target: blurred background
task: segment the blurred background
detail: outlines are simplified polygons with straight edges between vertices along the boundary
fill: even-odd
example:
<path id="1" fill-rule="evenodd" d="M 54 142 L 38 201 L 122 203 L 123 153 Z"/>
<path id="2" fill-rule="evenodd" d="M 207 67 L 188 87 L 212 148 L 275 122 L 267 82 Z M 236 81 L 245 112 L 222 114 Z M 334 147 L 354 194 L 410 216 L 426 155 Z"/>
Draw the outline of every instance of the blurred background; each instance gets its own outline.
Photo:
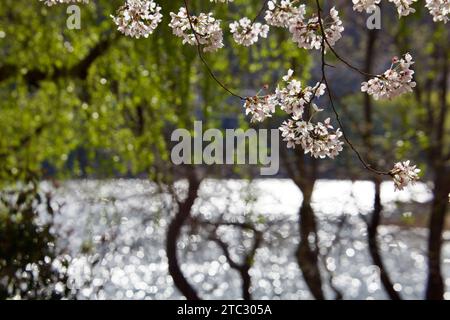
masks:
<path id="1" fill-rule="evenodd" d="M 422 5 L 417 5 L 417 13 L 399 20 L 393 5 L 382 6 L 382 30 L 367 30 L 367 15 L 354 12 L 348 1 L 332 1 L 340 13 L 346 29 L 335 50 L 365 71 L 380 74 L 390 66 L 391 58 L 409 52 L 414 56 L 417 86 L 415 92 L 387 102 L 375 102 L 359 90 L 361 82 L 367 80 L 329 56 L 329 78 L 341 118 L 350 139 L 372 166 L 391 169 L 395 161 L 410 159 L 422 169 L 420 183 L 395 193 L 393 183 L 365 171 L 348 147 L 336 160 L 316 160 L 280 142 L 281 169 L 277 177 L 261 177 L 257 166 L 174 166 L 170 160 L 172 130 L 179 128 L 193 130 L 194 120 L 202 120 L 204 129 L 276 128 L 286 119 L 282 112 L 256 127 L 247 120 L 241 102 L 218 87 L 199 60 L 195 47 L 184 46 L 167 25 L 172 11 L 177 13 L 183 1 L 159 1 L 165 18 L 154 34 L 147 39 L 136 40 L 119 35 L 110 16 L 123 4 L 123 0 L 91 0 L 89 5 L 81 5 L 81 30 L 68 30 L 66 5 L 48 7 L 36 0 L 3 0 L 0 9 L 0 299 L 426 299 L 450 299 L 450 239 L 447 198 L 450 192 L 449 51 L 449 26 L 433 22 Z M 222 81 L 242 95 L 253 95 L 266 84 L 273 88 L 290 67 L 304 83 L 315 84 L 320 78 L 320 53 L 298 49 L 285 30 L 272 28 L 269 37 L 248 48 L 239 47 L 225 31 L 225 48 L 205 58 Z M 211 11 L 226 24 L 244 16 L 256 16 L 262 1 L 238 0 L 228 5 L 213 4 L 208 1 L 192 1 L 192 12 Z M 335 119 L 323 97 L 324 113 Z"/>

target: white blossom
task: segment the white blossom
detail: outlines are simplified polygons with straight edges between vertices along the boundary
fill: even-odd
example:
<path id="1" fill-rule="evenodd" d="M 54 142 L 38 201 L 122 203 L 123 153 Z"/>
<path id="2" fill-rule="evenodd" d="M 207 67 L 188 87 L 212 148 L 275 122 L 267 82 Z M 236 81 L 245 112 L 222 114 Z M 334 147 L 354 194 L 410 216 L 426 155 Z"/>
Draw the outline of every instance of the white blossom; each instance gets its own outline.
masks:
<path id="1" fill-rule="evenodd" d="M 315 158 L 323 158 L 327 157 L 334 159 L 343 149 L 343 142 L 339 140 L 342 136 L 340 129 L 334 130 L 333 126 L 330 125 L 330 118 L 327 118 L 323 123 L 319 122 L 315 124 L 309 121 L 308 122 L 303 120 L 298 121 L 294 118 L 284 122 L 280 128 L 284 141 L 287 141 L 287 148 L 295 148 L 296 145 L 300 145 L 306 154 L 310 153 Z"/>
<path id="2" fill-rule="evenodd" d="M 408 53 L 401 59 L 394 57 L 392 63 L 391 68 L 387 70 L 384 74 L 371 79 L 367 82 L 362 82 L 361 91 L 373 96 L 375 100 L 384 99 L 390 99 L 411 91 L 417 85 L 413 80 L 414 71 L 409 68 L 414 64 L 414 62 L 411 55 Z"/>
<path id="3" fill-rule="evenodd" d="M 397 11 L 400 17 L 409 15 L 410 13 L 414 13 L 415 9 L 410 6 L 418 0 L 388 0 L 391 2 L 397 7 Z M 353 4 L 353 10 L 361 12 L 363 11 L 368 12 L 372 12 L 376 6 L 380 4 L 381 0 L 352 0 Z"/>
<path id="4" fill-rule="evenodd" d="M 410 160 L 396 163 L 390 173 L 393 179 L 395 186 L 395 190 L 403 190 L 407 186 L 414 183 L 419 180 L 419 174 L 421 170 L 414 165 L 410 165 Z"/>
<path id="5" fill-rule="evenodd" d="M 276 90 L 276 95 L 282 110 L 288 114 L 298 118 L 302 117 L 304 110 L 307 105 L 311 104 L 314 98 L 322 96 L 325 92 L 326 85 L 317 83 L 314 87 L 306 86 L 308 87 L 302 88 L 301 82 L 293 78 L 293 70 L 289 70 L 286 76 L 283 77 L 283 81 L 285 82 L 285 86 L 278 86 Z"/>
<path id="6" fill-rule="evenodd" d="M 339 140 L 343 135 L 340 129 L 334 130 L 329 118 L 323 122 L 313 123 L 311 119 L 305 122 L 302 118 L 305 108 L 310 105 L 313 109 L 313 115 L 323 110 L 312 102 L 314 98 L 322 96 L 325 92 L 326 87 L 323 83 L 318 83 L 313 87 L 309 87 L 302 88 L 301 82 L 293 78 L 293 70 L 289 70 L 287 74 L 283 78 L 284 85 L 277 87 L 275 94 L 270 94 L 262 96 L 258 95 L 246 98 L 244 106 L 247 115 L 252 114 L 251 122 L 264 121 L 267 117 L 271 117 L 278 106 L 292 117 L 281 125 L 280 129 L 283 138 L 287 143 L 288 148 L 295 148 L 296 145 L 300 145 L 306 154 L 310 153 L 315 158 L 334 158 L 343 150 L 343 142 Z"/>
<path id="7" fill-rule="evenodd" d="M 123 6 L 118 9 L 116 16 L 110 16 L 112 17 L 120 32 L 128 36 L 138 38 L 143 37 L 147 38 L 151 34 L 152 34 L 162 20 L 161 7 L 156 4 L 153 0 L 127 0 Z"/>
<path id="8" fill-rule="evenodd" d="M 426 0 L 426 6 L 433 17 L 433 21 L 437 22 L 440 21 L 446 23 L 449 21 L 450 7 L 450 0 Z"/>
<path id="9" fill-rule="evenodd" d="M 272 95 L 259 96 L 247 97 L 245 101 L 244 107 L 246 110 L 246 115 L 251 114 L 251 122 L 260 122 L 264 121 L 267 117 L 271 117 L 271 116 L 275 111 L 275 109 L 278 103 L 275 95 L 271 94 Z"/>
<path id="10" fill-rule="evenodd" d="M 299 48 L 312 49 L 320 49 L 322 45 L 322 34 L 319 20 L 316 15 L 307 21 L 299 17 L 291 20 L 289 30 L 292 33 L 294 42 L 296 42 Z M 322 23 L 328 44 L 332 47 L 341 38 L 344 28 L 338 14 L 338 11 L 333 7 L 330 11 L 330 16 L 326 19 L 322 19 L 321 23 Z"/>
<path id="11" fill-rule="evenodd" d="M 415 9 L 410 6 L 415 2 L 417 2 L 417 0 L 389 0 L 389 2 L 391 2 L 395 4 L 397 8 L 397 11 L 400 17 L 402 16 L 406 16 L 410 14 L 415 12 Z"/>
<path id="12" fill-rule="evenodd" d="M 233 35 L 234 40 L 239 44 L 245 46 L 249 46 L 257 42 L 260 37 L 267 38 L 269 27 L 268 25 L 264 25 L 260 23 L 254 23 L 248 18 L 245 17 L 237 21 L 230 24 L 230 31 Z"/>
<path id="13" fill-rule="evenodd" d="M 303 19 L 306 12 L 305 5 L 301 5 L 297 6 L 295 4 L 296 1 L 286 0 L 281 0 L 279 3 L 278 0 L 268 1 L 268 10 L 266 11 L 265 18 L 266 21 L 269 25 L 279 27 L 284 27 L 288 28 L 292 19 Z"/>
<path id="14" fill-rule="evenodd" d="M 89 0 L 40 0 L 38 1 L 44 2 L 45 5 L 50 6 L 56 5 L 59 4 L 78 3 L 85 3 L 85 4 L 89 3 Z"/>
<path id="15" fill-rule="evenodd" d="M 373 12 L 377 5 L 379 5 L 381 0 L 352 0 L 353 4 L 353 10 L 360 12 L 364 11 L 367 12 Z"/>
<path id="16" fill-rule="evenodd" d="M 194 16 L 188 17 L 186 9 L 182 6 L 177 14 L 170 12 L 172 19 L 169 25 L 172 29 L 174 34 L 175 35 L 183 39 L 183 44 L 196 45 L 200 44 L 205 52 L 213 52 L 223 47 L 223 33 L 220 24 L 220 20 L 216 20 L 211 13 L 206 14 L 202 12 L 198 17 Z M 192 23 L 194 30 L 190 27 Z"/>
<path id="17" fill-rule="evenodd" d="M 342 33 L 344 30 L 343 24 L 339 16 L 339 14 L 337 10 L 333 7 L 330 11 L 330 15 L 328 19 L 331 19 L 331 22 L 328 23 L 326 19 L 324 23 L 326 37 L 328 41 L 329 45 L 334 46 L 335 43 L 342 37 Z"/>

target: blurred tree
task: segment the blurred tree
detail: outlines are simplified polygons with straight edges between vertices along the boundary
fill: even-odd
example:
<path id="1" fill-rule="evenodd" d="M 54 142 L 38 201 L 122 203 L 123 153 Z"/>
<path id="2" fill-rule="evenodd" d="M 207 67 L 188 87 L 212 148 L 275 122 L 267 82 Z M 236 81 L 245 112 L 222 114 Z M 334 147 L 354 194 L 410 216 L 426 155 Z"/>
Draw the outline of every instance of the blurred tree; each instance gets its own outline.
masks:
<path id="1" fill-rule="evenodd" d="M 450 57 L 449 43 L 450 37 L 449 29 L 444 25 L 429 25 L 419 24 L 423 20 L 418 20 L 406 25 L 406 23 L 401 24 L 396 35 L 397 45 L 403 51 L 414 42 L 414 52 L 421 63 L 417 65 L 416 73 L 417 85 L 414 96 L 405 101 L 404 132 L 411 140 L 405 148 L 422 155 L 424 161 L 427 165 L 427 173 L 433 185 L 433 197 L 429 219 L 428 258 L 428 279 L 426 289 L 426 299 L 443 299 L 445 291 L 442 270 L 442 256 L 443 234 L 448 206 L 450 190 L 450 132 L 449 128 L 450 118 L 450 95 L 449 91 Z M 418 40 L 410 31 L 414 24 L 416 30 L 420 28 L 423 37 L 429 41 L 423 42 Z"/>
<path id="2" fill-rule="evenodd" d="M 3 191 L 0 195 L 0 299 L 12 298 L 17 299 L 58 299 L 76 297 L 70 286 L 67 273 L 68 261 L 61 257 L 60 249 L 56 245 L 56 238 L 52 231 L 53 223 L 53 215 L 58 213 L 52 207 L 52 199 L 50 194 L 40 195 L 36 184 L 32 182 L 17 189 Z M 49 222 L 42 222 L 42 209 L 48 216 Z"/>
<path id="3" fill-rule="evenodd" d="M 420 10 L 416 14 L 399 20 L 390 14 L 387 8 L 383 7 L 383 25 L 388 26 L 379 31 L 367 31 L 367 43 L 364 48 L 365 56 L 355 55 L 352 59 L 364 66 L 363 70 L 370 73 L 379 72 L 378 64 L 388 60 L 392 56 L 408 52 L 412 54 L 418 62 L 414 66 L 417 85 L 413 93 L 391 101 L 375 102 L 366 95 L 354 95 L 351 88 L 342 94 L 343 100 L 340 104 L 352 127 L 353 139 L 359 142 L 365 149 L 365 158 L 376 167 L 380 167 L 403 158 L 412 158 L 420 160 L 425 179 L 432 181 L 433 198 L 430 209 L 428 251 L 429 274 L 426 289 L 426 299 L 442 299 L 444 295 L 444 285 L 441 267 L 442 235 L 445 225 L 445 217 L 448 210 L 448 195 L 450 191 L 450 149 L 449 114 L 449 99 L 448 86 L 450 57 L 447 44 L 449 39 L 448 27 L 431 22 L 427 12 Z M 378 250 L 377 229 L 382 221 L 381 186 L 382 179 L 378 177 L 371 177 L 375 186 L 374 209 L 368 220 L 368 238 L 370 251 L 374 262 L 380 269 L 381 280 L 390 298 L 397 299 L 401 296 L 393 288 L 394 279 L 390 279 Z M 397 117 L 391 116 L 394 109 Z M 358 44 L 350 42 L 351 47 Z"/>

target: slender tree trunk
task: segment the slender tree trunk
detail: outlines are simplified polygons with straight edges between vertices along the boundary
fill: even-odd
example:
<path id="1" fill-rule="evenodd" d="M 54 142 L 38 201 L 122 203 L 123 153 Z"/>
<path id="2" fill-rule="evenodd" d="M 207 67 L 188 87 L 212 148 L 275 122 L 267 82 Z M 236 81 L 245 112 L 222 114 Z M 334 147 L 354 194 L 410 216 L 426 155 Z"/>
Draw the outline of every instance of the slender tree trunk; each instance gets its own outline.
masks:
<path id="1" fill-rule="evenodd" d="M 450 191 L 450 174 L 449 170 L 442 169 L 442 171 L 438 172 L 434 181 L 434 196 L 429 224 L 428 253 L 428 280 L 426 290 L 426 299 L 433 300 L 442 300 L 444 295 L 444 286 L 441 267 L 441 255 L 443 239 L 442 240 L 442 235 L 445 223 L 445 216 L 447 211 L 448 199 L 448 195 Z"/>
<path id="2" fill-rule="evenodd" d="M 245 267 L 240 270 L 241 277 L 242 281 L 242 296 L 244 300 L 252 300 L 252 297 L 250 289 L 251 289 L 251 277 L 249 273 L 249 268 Z"/>
<path id="3" fill-rule="evenodd" d="M 448 202 L 448 197 L 450 190 L 450 172 L 445 152 L 447 152 L 445 144 L 445 124 L 447 119 L 448 107 L 447 99 L 448 91 L 449 60 L 448 57 L 448 42 L 444 42 L 441 49 L 442 53 L 442 63 L 441 67 L 442 75 L 440 86 L 440 97 L 436 129 L 436 146 L 430 150 L 430 158 L 434 174 L 434 196 L 429 224 L 428 255 L 428 280 L 426 290 L 426 298 L 430 300 L 442 300 L 445 292 L 441 267 L 442 235 L 444 228 Z M 445 39 L 447 39 L 447 32 L 444 32 Z"/>
<path id="4" fill-rule="evenodd" d="M 301 207 L 299 211 L 299 221 L 300 241 L 297 252 L 297 260 L 307 285 L 315 299 L 320 300 L 324 300 L 325 298 L 322 288 L 322 281 L 319 266 L 319 256 L 317 244 L 317 225 L 314 212 L 311 206 L 311 200 L 314 183 L 310 181 L 311 185 L 310 188 L 303 187 L 302 190 L 304 199 Z M 310 240 L 314 238 L 314 242 Z"/>
<path id="5" fill-rule="evenodd" d="M 180 292 L 189 300 L 200 300 L 200 299 L 196 291 L 187 280 L 181 270 L 177 254 L 177 244 L 183 225 L 190 216 L 192 207 L 198 195 L 198 190 L 200 186 L 200 182 L 193 175 L 189 179 L 189 186 L 187 198 L 183 202 L 179 203 L 177 213 L 170 223 L 168 228 L 166 242 L 166 249 L 169 267 L 169 272 L 173 279 L 175 285 Z"/>
<path id="6" fill-rule="evenodd" d="M 314 187 L 317 176 L 317 161 L 314 159 L 310 159 L 311 162 L 307 165 L 305 156 L 301 151 L 297 151 L 295 159 L 295 166 L 287 161 L 284 163 L 290 177 L 301 191 L 303 195 L 302 205 L 299 209 L 299 218 L 298 223 L 300 239 L 298 247 L 296 251 L 296 256 L 297 262 L 302 273 L 306 284 L 314 298 L 318 300 L 324 300 L 325 296 L 322 289 L 322 280 L 319 265 L 319 249 L 317 245 L 318 240 L 317 229 L 317 225 L 314 212 L 311 206 L 311 200 Z M 311 243 L 310 239 L 315 240 Z"/>
<path id="7" fill-rule="evenodd" d="M 399 294 L 394 290 L 393 285 L 382 259 L 379 248 L 377 236 L 378 234 L 378 228 L 380 224 L 382 215 L 381 192 L 381 180 L 379 176 L 375 176 L 372 180 L 374 184 L 375 191 L 374 202 L 374 208 L 367 224 L 367 237 L 369 249 L 369 253 L 373 262 L 378 268 L 380 272 L 380 280 L 386 292 L 392 300 L 400 300 L 401 298 Z M 367 153 L 366 157 L 370 164 L 375 160 L 372 155 L 373 149 L 373 131 L 374 127 L 373 118 L 373 106 L 372 101 L 369 95 L 364 95 L 364 105 L 365 127 L 363 138 Z M 365 62 L 365 70 L 367 73 L 371 73 L 375 55 L 375 46 L 378 36 L 378 30 L 367 30 L 367 42 Z"/>
<path id="8" fill-rule="evenodd" d="M 377 234 L 378 236 L 378 227 L 380 223 L 381 219 L 382 210 L 381 197 L 381 179 L 374 179 L 375 186 L 375 190 L 374 209 L 370 218 L 367 231 L 368 231 L 367 237 L 368 237 L 369 252 L 373 262 L 379 269 L 380 273 L 380 279 L 383 286 L 389 296 L 391 300 L 402 300 L 398 292 L 394 290 L 393 284 L 390 278 L 382 259 L 379 248 L 378 243 Z"/>

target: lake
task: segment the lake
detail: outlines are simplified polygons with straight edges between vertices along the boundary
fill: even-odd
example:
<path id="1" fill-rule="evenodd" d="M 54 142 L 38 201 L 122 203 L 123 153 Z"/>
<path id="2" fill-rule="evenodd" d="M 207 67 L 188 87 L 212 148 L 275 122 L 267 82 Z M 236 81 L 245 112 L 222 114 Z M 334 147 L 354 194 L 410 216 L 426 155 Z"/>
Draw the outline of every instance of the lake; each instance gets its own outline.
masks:
<path id="1" fill-rule="evenodd" d="M 182 299 L 169 275 L 164 241 L 172 204 L 171 198 L 166 194 L 159 192 L 157 186 L 145 180 L 117 180 L 101 181 L 68 181 L 55 190 L 46 182 L 43 187 L 53 190 L 57 202 L 61 205 L 61 214 L 55 217 L 55 230 L 60 236 L 59 246 L 66 249 L 70 262 L 69 273 L 75 287 L 80 290 L 79 299 Z M 219 216 L 228 221 L 253 222 L 264 232 L 264 243 L 257 252 L 251 273 L 254 299 L 311 299 L 294 256 L 298 242 L 297 217 L 302 200 L 301 191 L 289 180 L 282 179 L 242 180 L 211 180 L 204 181 L 194 208 L 194 216 L 215 222 Z M 372 182 L 319 180 L 314 190 L 313 205 L 319 224 L 319 246 L 323 257 L 322 262 L 324 288 L 328 298 L 334 298 L 328 282 L 330 276 L 334 285 L 342 291 L 345 299 L 383 299 L 387 298 L 380 284 L 378 270 L 372 263 L 367 251 L 365 216 L 371 211 L 374 192 Z M 223 253 L 215 243 L 206 240 L 203 232 L 186 226 L 178 246 L 179 255 L 185 275 L 204 299 L 241 299 L 240 279 L 237 272 L 230 268 Z M 426 278 L 426 246 L 427 230 L 403 223 L 382 226 L 379 231 L 380 249 L 396 289 L 405 299 L 423 299 Z M 426 214 L 423 209 L 433 196 L 426 184 L 417 184 L 402 192 L 394 192 L 393 183 L 387 182 L 382 184 L 382 201 L 389 221 L 407 221 Z M 236 260 L 249 245 L 251 236 L 230 227 L 221 227 L 220 236 L 229 244 Z M 446 298 L 450 298 L 450 234 L 446 231 L 443 263 L 447 289 Z M 176 186 L 182 195 L 186 184 L 181 180 Z"/>

